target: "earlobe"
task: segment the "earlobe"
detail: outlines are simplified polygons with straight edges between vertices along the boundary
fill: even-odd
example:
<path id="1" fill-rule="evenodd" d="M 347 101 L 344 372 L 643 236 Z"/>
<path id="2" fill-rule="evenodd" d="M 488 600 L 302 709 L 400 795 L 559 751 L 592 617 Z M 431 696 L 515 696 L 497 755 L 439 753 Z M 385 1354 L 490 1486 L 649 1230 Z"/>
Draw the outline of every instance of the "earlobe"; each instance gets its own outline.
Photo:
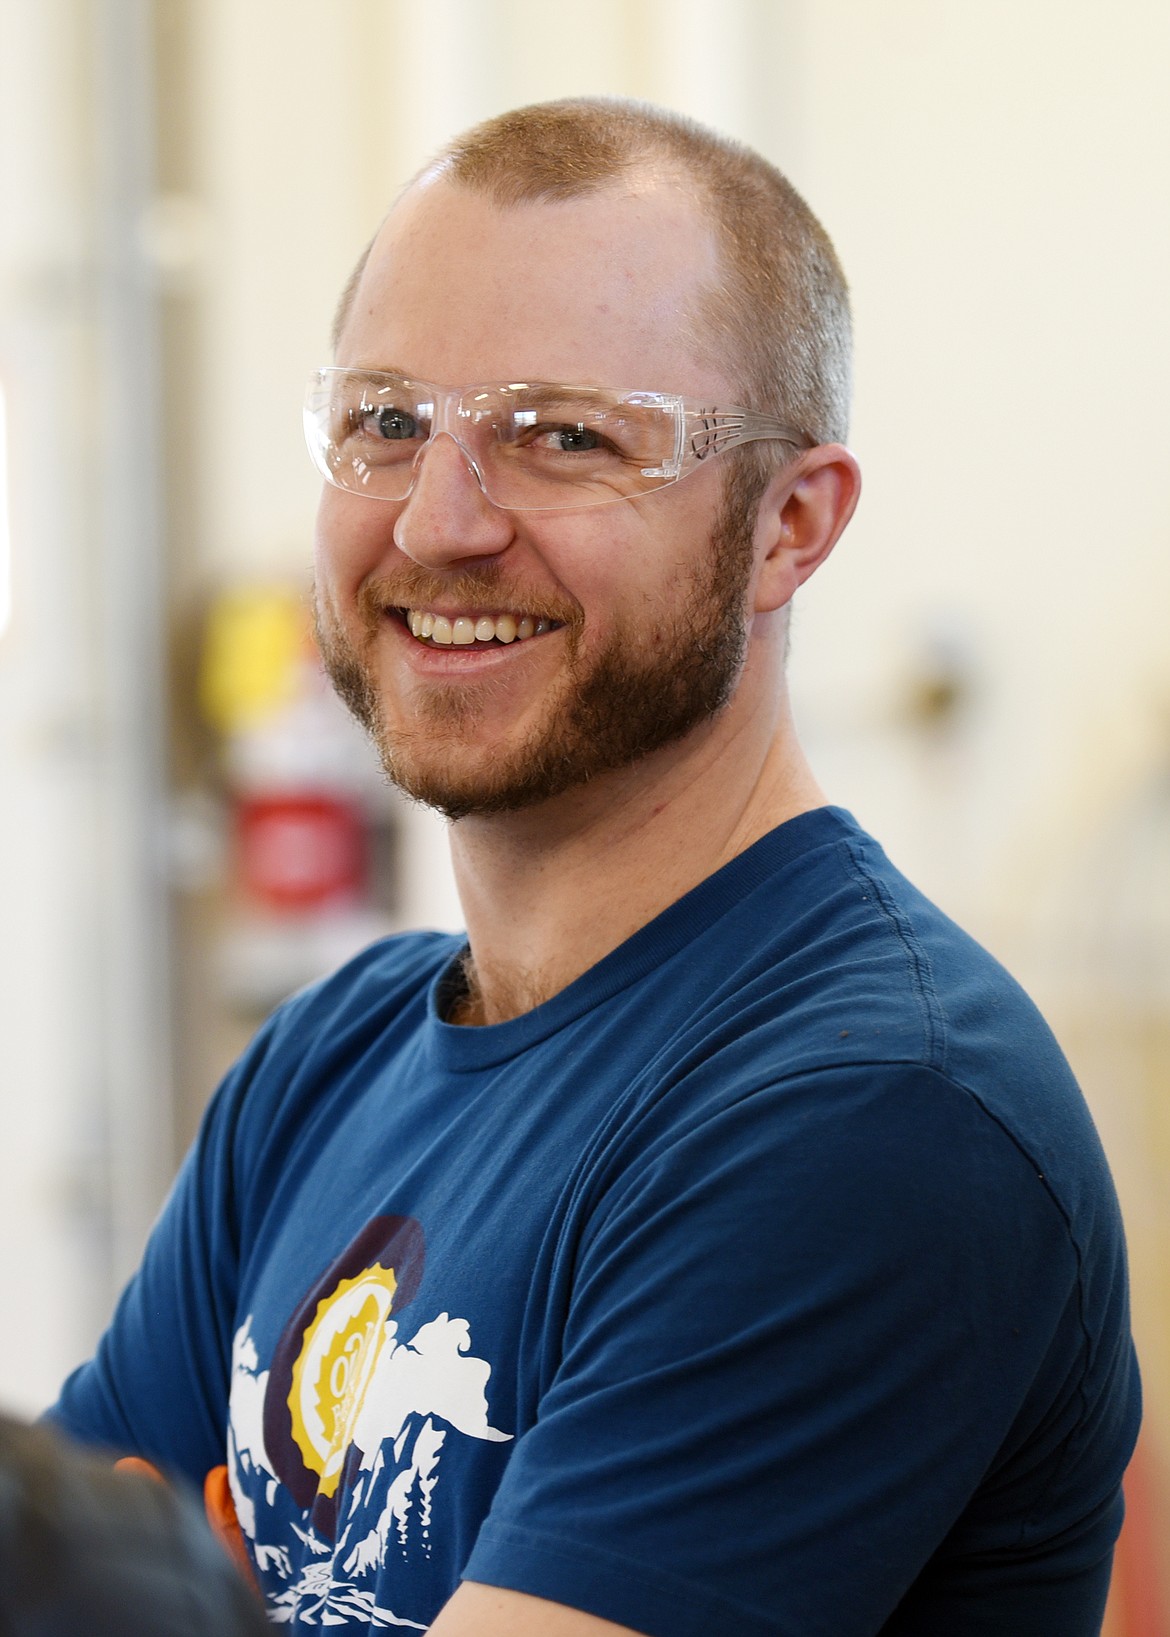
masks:
<path id="1" fill-rule="evenodd" d="M 799 586 L 825 561 L 854 513 L 860 493 L 861 475 L 855 456 L 841 444 L 817 445 L 772 481 L 761 502 L 757 524 L 757 545 L 762 551 L 755 606 L 757 613 L 774 611 L 788 603 Z"/>

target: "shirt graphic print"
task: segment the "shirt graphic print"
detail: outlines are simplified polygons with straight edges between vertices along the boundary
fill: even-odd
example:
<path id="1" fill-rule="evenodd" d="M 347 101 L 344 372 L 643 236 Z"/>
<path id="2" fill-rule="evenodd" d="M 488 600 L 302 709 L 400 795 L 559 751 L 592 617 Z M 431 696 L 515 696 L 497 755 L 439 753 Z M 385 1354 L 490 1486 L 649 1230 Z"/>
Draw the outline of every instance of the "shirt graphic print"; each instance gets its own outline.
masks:
<path id="1" fill-rule="evenodd" d="M 426 1253 L 422 1227 L 409 1217 L 379 1216 L 369 1222 L 305 1295 L 280 1336 L 267 1368 L 262 1370 L 250 1313 L 238 1328 L 233 1343 L 227 1459 L 230 1484 L 241 1528 L 248 1539 L 274 1624 L 426 1631 L 427 1623 L 414 1618 L 419 1578 L 411 1571 L 433 1555 L 436 1491 L 453 1454 L 464 1441 L 509 1442 L 513 1435 L 491 1425 L 486 1392 L 492 1366 L 473 1354 L 469 1321 L 444 1312 L 410 1330 L 400 1317 L 417 1293 Z M 408 1601 L 405 1609 L 389 1606 L 398 1580 Z"/>

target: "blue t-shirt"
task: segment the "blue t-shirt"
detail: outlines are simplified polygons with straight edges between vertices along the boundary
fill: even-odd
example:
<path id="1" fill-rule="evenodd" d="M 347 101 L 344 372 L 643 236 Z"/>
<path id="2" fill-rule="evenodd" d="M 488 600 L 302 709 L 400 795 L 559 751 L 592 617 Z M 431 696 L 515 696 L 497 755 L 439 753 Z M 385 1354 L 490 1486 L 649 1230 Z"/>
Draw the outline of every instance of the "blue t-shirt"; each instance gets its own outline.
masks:
<path id="1" fill-rule="evenodd" d="M 566 1603 L 657 1637 L 976 1637 L 1088 1637 L 1098 1631 L 1138 1411 L 1122 1231 L 1111 1179 L 1086 1107 L 1046 1026 L 1011 978 L 904 880 L 848 815 L 827 807 L 784 824 L 681 899 L 546 1004 L 494 1027 L 452 1027 L 441 1016 L 462 943 L 433 933 L 387 939 L 276 1012 L 221 1088 L 95 1360 L 70 1377 L 54 1416 L 70 1432 L 202 1476 L 224 1461 L 274 1622 L 299 1630 L 425 1630 L 463 1576 Z"/>

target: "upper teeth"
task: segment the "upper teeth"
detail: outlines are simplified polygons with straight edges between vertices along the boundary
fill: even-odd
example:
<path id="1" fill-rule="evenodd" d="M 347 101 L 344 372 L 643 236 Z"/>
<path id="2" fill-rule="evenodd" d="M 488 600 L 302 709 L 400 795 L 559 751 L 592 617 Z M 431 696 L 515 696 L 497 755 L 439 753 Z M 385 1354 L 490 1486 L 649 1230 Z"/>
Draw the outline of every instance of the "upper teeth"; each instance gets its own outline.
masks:
<path id="1" fill-rule="evenodd" d="M 486 642 L 495 639 L 506 644 L 548 631 L 552 622 L 527 616 L 518 617 L 512 614 L 461 616 L 453 619 L 418 610 L 407 610 L 406 623 L 415 637 L 444 645 L 469 645 L 477 641 Z"/>

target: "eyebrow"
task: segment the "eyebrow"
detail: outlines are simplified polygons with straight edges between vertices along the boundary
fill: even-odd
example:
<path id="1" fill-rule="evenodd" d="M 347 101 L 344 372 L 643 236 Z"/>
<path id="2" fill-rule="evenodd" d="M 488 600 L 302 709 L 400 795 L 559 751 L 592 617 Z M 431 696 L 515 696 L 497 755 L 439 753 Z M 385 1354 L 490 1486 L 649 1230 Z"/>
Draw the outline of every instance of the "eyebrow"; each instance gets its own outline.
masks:
<path id="1" fill-rule="evenodd" d="M 582 399 L 594 403 L 598 409 L 622 408 L 634 414 L 643 406 L 627 401 L 620 389 L 568 383 L 514 383 L 525 387 L 525 402 L 534 409 L 550 411 L 566 406 L 576 408 Z"/>
<path id="2" fill-rule="evenodd" d="M 335 366 L 347 374 L 368 379 L 375 379 L 381 376 L 389 376 L 394 377 L 417 384 L 432 384 L 430 383 L 420 383 L 406 371 L 393 364 L 374 366 L 365 364 L 350 366 Z"/>
<path id="3" fill-rule="evenodd" d="M 524 388 L 526 402 L 538 408 L 555 407 L 566 403 L 581 395 L 591 395 L 599 389 L 581 387 L 568 383 L 538 383 L 505 383 L 510 386 L 520 386 Z"/>
<path id="4" fill-rule="evenodd" d="M 444 383 L 425 381 L 396 363 L 364 364 L 333 366 L 345 373 L 372 377 L 390 375 L 419 384 L 440 387 L 443 391 L 452 390 L 464 392 L 484 387 L 499 389 L 522 388 L 538 396 L 546 395 L 553 397 L 567 392 L 603 395 L 611 395 L 626 389 L 613 389 L 606 385 L 592 385 L 580 382 L 520 381 L 471 381 L 454 388 Z"/>
<path id="5" fill-rule="evenodd" d="M 532 382 L 501 381 L 497 382 L 471 382 L 459 388 L 449 388 L 440 383 L 423 381 L 394 364 L 335 366 L 348 374 L 376 385 L 379 378 L 389 376 L 416 386 L 429 387 L 444 391 L 455 390 L 465 394 L 480 389 L 524 389 L 526 404 L 537 411 L 553 411 L 584 398 L 594 400 L 599 408 L 621 407 L 634 414 L 647 406 L 629 402 L 625 395 L 629 389 L 618 389 L 580 383 Z"/>

